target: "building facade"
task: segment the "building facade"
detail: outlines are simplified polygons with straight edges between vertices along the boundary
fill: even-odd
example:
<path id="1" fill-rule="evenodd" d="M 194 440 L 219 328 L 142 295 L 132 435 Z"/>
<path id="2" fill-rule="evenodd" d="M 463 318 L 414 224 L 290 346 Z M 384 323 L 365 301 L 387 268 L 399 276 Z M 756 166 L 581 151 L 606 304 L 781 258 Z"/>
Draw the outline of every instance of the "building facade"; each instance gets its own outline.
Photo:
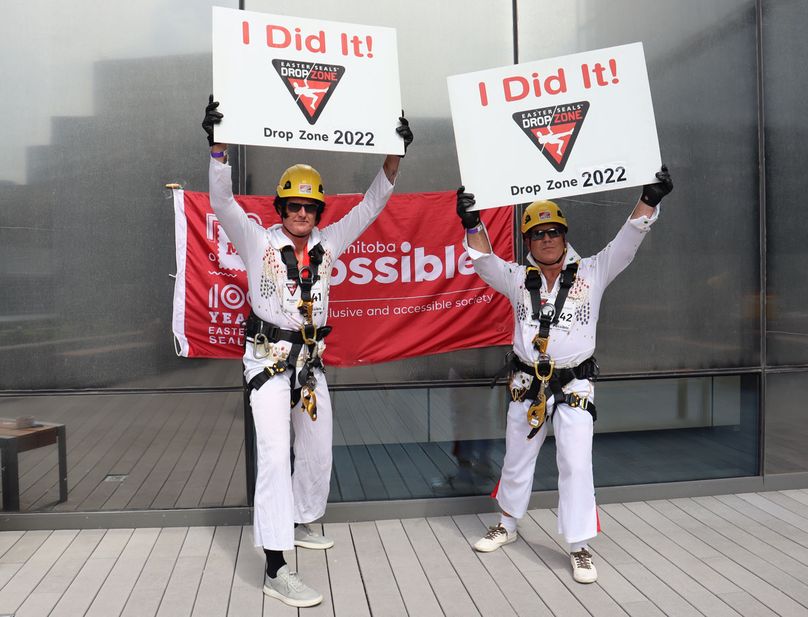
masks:
<path id="1" fill-rule="evenodd" d="M 242 511 L 249 503 L 240 362 L 176 358 L 170 330 L 174 263 L 172 203 L 164 184 L 176 181 L 191 190 L 207 191 L 207 149 L 200 123 L 211 85 L 210 5 L 397 28 L 403 106 L 417 136 L 396 188 L 400 192 L 453 190 L 460 184 L 446 85 L 448 75 L 633 42 L 644 43 L 661 149 L 677 186 L 631 267 L 609 288 L 602 309 L 597 356 L 602 368 L 595 439 L 595 480 L 600 493 L 632 487 L 657 495 L 714 490 L 808 485 L 802 398 L 808 391 L 808 286 L 803 286 L 805 260 L 802 170 L 808 124 L 799 104 L 808 93 L 808 76 L 802 67 L 808 6 L 795 0 L 532 2 L 521 0 L 381 3 L 364 0 L 336 3 L 251 0 L 205 4 L 188 0 L 149 0 L 135 4 L 77 2 L 69 6 L 20 3 L 4 9 L 2 79 L 6 115 L 0 169 L 0 417 L 30 417 L 67 426 L 69 495 L 59 504 L 55 447 L 40 448 L 19 454 L 20 509 L 26 513 L 214 509 Z M 329 370 L 336 417 L 331 502 L 357 519 L 368 502 L 394 508 L 484 508 L 503 456 L 505 390 L 487 387 L 502 362 L 504 348 L 467 350 L 365 367 Z M 366 155 L 242 147 L 234 158 L 236 188 L 248 194 L 273 194 L 279 173 L 294 162 L 307 162 L 321 170 L 329 193 L 354 192 L 368 184 L 382 160 Z M 582 255 L 593 254 L 609 241 L 636 202 L 637 188 L 561 200 L 570 221 L 571 240 Z M 552 441 L 540 456 L 533 487 L 538 492 L 556 488 Z"/>

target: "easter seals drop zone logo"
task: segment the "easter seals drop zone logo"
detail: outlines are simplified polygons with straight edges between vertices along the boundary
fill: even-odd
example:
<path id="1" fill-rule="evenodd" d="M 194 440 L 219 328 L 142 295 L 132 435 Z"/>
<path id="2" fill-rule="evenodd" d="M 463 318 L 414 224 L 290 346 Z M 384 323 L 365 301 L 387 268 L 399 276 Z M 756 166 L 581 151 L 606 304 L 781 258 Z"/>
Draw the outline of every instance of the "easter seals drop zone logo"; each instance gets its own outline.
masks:
<path id="1" fill-rule="evenodd" d="M 343 75 L 345 71 L 344 66 L 277 59 L 273 59 L 272 63 L 288 90 L 303 113 L 309 124 L 315 124 Z"/>
<path id="2" fill-rule="evenodd" d="M 567 162 L 590 105 L 588 101 L 583 101 L 561 105 L 518 112 L 514 113 L 512 117 L 517 124 L 557 171 L 563 171 Z"/>

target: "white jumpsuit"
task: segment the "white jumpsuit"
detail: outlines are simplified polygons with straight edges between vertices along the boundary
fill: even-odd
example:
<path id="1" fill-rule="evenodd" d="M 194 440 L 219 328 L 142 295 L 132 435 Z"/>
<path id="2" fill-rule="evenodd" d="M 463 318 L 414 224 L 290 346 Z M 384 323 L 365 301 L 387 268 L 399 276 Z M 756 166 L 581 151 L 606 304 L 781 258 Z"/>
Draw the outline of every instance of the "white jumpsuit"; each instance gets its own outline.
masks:
<path id="1" fill-rule="evenodd" d="M 556 369 L 574 367 L 594 354 L 596 341 L 596 328 L 601 300 L 606 287 L 630 264 L 646 233 L 658 216 L 658 207 L 653 216 L 627 220 L 612 242 L 595 256 L 582 259 L 569 244 L 564 265 L 580 261 L 578 272 L 557 324 L 551 327 L 547 352 L 555 362 Z M 587 540 L 595 536 L 599 530 L 595 501 L 592 462 L 593 419 L 588 411 L 562 403 L 557 406 L 552 418 L 557 450 L 559 504 L 558 509 L 558 532 L 571 544 Z M 546 422 L 532 440 L 526 439 L 531 429 L 527 422 L 527 411 L 532 401 L 509 403 L 506 428 L 506 451 L 500 480 L 493 494 L 503 511 L 518 519 L 523 517 L 528 506 L 537 456 L 548 431 Z M 522 362 L 532 365 L 539 355 L 531 342 L 539 330 L 539 322 L 532 319 L 530 293 L 525 286 L 526 266 L 504 261 L 493 253 L 481 253 L 465 244 L 478 276 L 508 298 L 514 308 L 515 322 L 513 350 Z M 594 386 L 587 380 L 572 380 L 563 390 L 594 402 Z M 542 274 L 541 299 L 554 304 L 560 286 L 560 275 L 550 291 Z M 516 371 L 510 385 L 524 388 L 530 384 L 531 376 Z M 546 403 L 549 412 L 555 400 L 550 397 Z M 537 266 L 531 255 L 527 260 Z"/>
<path id="2" fill-rule="evenodd" d="M 325 511 L 330 484 L 332 457 L 332 409 L 324 374 L 316 368 L 317 421 L 312 421 L 299 405 L 290 410 L 290 376 L 289 371 L 272 376 L 259 390 L 252 390 L 250 400 L 254 418 L 258 459 L 254 504 L 254 545 L 272 550 L 291 550 L 294 546 L 294 523 L 308 523 L 321 517 Z M 304 322 L 297 306 L 301 291 L 288 280 L 280 249 L 291 243 L 279 223 L 266 229 L 246 215 L 233 197 L 230 166 L 211 158 L 209 173 L 209 188 L 211 205 L 222 227 L 240 255 L 246 267 L 252 311 L 263 320 L 287 330 L 299 331 Z M 371 223 L 381 212 L 394 188 L 381 169 L 361 202 L 340 220 L 322 229 L 314 228 L 309 238 L 307 251 L 320 242 L 325 252 L 318 270 L 320 278 L 311 291 L 314 302 L 313 321 L 318 328 L 326 324 L 331 273 L 334 261 Z M 269 355 L 264 358 L 255 358 L 252 342 L 247 343 L 243 359 L 247 381 L 269 366 L 288 357 L 292 343 L 280 341 L 269 346 Z M 295 470 L 292 476 L 290 457 L 290 421 L 295 429 Z M 308 355 L 305 345 L 296 361 L 299 369 Z M 318 345 L 321 354 L 325 346 L 322 340 Z"/>

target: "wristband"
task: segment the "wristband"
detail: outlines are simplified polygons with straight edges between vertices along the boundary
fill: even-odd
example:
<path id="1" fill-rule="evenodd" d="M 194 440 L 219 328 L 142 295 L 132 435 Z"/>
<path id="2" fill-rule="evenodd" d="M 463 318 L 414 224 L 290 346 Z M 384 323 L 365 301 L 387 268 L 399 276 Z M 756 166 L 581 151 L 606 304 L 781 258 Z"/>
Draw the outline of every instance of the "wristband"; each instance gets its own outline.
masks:
<path id="1" fill-rule="evenodd" d="M 466 230 L 468 234 L 475 234 L 479 232 L 483 229 L 482 223 L 478 223 L 475 227 L 469 228 Z"/>
<path id="2" fill-rule="evenodd" d="M 226 156 L 227 152 L 225 151 L 221 151 L 219 152 L 212 152 L 211 151 L 210 156 L 214 158 L 222 158 Z"/>

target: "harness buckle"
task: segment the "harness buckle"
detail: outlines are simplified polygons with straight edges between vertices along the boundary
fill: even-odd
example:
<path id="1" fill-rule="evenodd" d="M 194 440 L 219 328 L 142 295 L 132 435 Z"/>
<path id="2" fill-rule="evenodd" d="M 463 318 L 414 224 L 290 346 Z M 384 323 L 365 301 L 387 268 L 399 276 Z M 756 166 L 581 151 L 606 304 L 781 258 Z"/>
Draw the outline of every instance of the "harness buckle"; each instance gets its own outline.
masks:
<path id="1" fill-rule="evenodd" d="M 509 389 L 512 401 L 517 402 L 522 402 L 528 389 L 525 387 L 515 387 L 511 386 Z"/>
<path id="2" fill-rule="evenodd" d="M 316 339 L 317 331 L 317 327 L 313 324 L 305 324 L 301 327 L 300 331 L 303 338 L 303 342 L 307 345 L 316 345 L 317 341 Z"/>
<path id="3" fill-rule="evenodd" d="M 253 336 L 253 354 L 256 359 L 262 359 L 268 357 L 270 353 L 269 346 L 270 341 L 263 333 L 259 332 Z"/>
<path id="4" fill-rule="evenodd" d="M 313 388 L 306 384 L 301 387 L 301 405 L 303 409 L 309 416 L 312 421 L 317 421 L 317 406 L 316 408 L 317 401 L 316 394 Z"/>
<path id="5" fill-rule="evenodd" d="M 542 352 L 534 363 L 534 373 L 537 379 L 543 382 L 544 386 L 551 378 L 554 371 L 555 362 L 551 358 Z"/>
<path id="6" fill-rule="evenodd" d="M 575 393 L 571 393 L 567 395 L 567 404 L 571 407 L 575 408 L 579 407 L 583 410 L 587 410 L 589 403 L 589 399 L 585 397 L 582 397 Z"/>

